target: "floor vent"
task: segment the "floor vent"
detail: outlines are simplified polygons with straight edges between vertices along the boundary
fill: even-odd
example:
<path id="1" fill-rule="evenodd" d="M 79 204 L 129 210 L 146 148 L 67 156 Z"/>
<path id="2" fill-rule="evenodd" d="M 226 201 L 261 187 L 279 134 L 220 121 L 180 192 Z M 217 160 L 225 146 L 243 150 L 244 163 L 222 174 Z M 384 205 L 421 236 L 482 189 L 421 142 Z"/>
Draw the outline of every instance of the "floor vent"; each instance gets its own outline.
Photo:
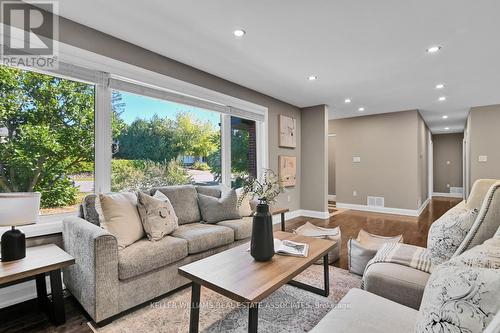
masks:
<path id="1" fill-rule="evenodd" d="M 385 203 L 384 202 L 384 197 L 380 197 L 368 196 L 367 199 L 367 205 L 369 206 L 380 207 L 384 207 Z"/>

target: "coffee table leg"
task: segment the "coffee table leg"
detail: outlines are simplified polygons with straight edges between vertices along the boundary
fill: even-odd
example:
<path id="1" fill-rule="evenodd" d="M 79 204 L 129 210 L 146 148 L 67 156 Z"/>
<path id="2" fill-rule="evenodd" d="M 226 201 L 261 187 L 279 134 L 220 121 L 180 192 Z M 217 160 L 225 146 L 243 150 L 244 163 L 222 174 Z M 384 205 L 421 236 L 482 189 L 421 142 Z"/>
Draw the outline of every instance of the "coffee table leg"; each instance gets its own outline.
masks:
<path id="1" fill-rule="evenodd" d="M 329 267 L 328 252 L 323 258 L 324 277 L 324 295 L 326 298 L 329 294 Z"/>
<path id="2" fill-rule="evenodd" d="M 285 213 L 281 213 L 281 231 L 285 231 Z"/>
<path id="3" fill-rule="evenodd" d="M 249 312 L 248 331 L 250 333 L 257 333 L 258 329 L 258 304 L 250 304 L 249 307 Z"/>
<path id="4" fill-rule="evenodd" d="M 39 274 L 37 275 L 36 276 L 36 283 L 37 297 L 39 308 L 42 310 L 46 310 L 47 302 L 47 290 L 46 285 L 45 274 Z"/>
<path id="5" fill-rule="evenodd" d="M 198 333 L 199 325 L 199 321 L 200 299 L 200 285 L 194 282 L 192 284 L 191 304 L 190 317 L 190 321 L 189 332 L 192 333 Z"/>

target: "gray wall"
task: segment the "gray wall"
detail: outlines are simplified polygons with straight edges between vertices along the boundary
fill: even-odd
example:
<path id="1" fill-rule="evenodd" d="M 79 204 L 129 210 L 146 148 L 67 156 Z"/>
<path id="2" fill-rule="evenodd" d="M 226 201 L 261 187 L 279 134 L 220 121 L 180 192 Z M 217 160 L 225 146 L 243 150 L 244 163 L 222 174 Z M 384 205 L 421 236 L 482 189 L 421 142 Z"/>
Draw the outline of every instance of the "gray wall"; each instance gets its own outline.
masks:
<path id="1" fill-rule="evenodd" d="M 427 168 L 423 168 L 425 161 L 419 162 L 419 130 L 423 135 L 424 131 L 419 123 L 420 115 L 416 110 L 393 113 L 336 120 L 331 123 L 336 134 L 336 188 L 337 202 L 341 203 L 367 205 L 367 196 L 376 196 L 385 197 L 385 207 L 416 210 L 425 196 L 425 186 L 422 179 L 426 177 Z M 362 158 L 360 163 L 352 163 L 353 156 Z M 354 191 L 358 192 L 356 196 L 352 195 Z M 424 155 L 423 142 L 421 150 Z"/>
<path id="2" fill-rule="evenodd" d="M 417 151 L 418 171 L 417 175 L 418 179 L 419 193 L 419 199 L 418 206 L 421 206 L 426 200 L 429 196 L 429 171 L 428 160 L 429 148 L 428 150 L 429 142 L 429 130 L 427 126 L 420 115 L 418 113 L 417 136 L 418 139 L 417 144 Z"/>
<path id="3" fill-rule="evenodd" d="M 205 72 L 116 38 L 61 17 L 60 24 L 60 32 L 59 41 L 118 60 L 184 81 L 267 107 L 269 111 L 269 167 L 277 172 L 279 153 L 297 157 L 297 171 L 300 176 L 302 168 L 301 159 L 301 113 L 299 108 Z M 288 115 L 297 119 L 297 148 L 293 150 L 278 148 L 278 114 Z M 287 207 L 293 210 L 300 208 L 301 178 L 297 177 L 297 186 L 288 189 L 288 192 L 280 197 L 277 206 Z"/>
<path id="4" fill-rule="evenodd" d="M 454 133 L 452 134 L 436 134 L 432 136 L 433 144 L 433 179 L 434 185 L 433 191 L 440 193 L 449 193 L 450 191 L 448 184 L 452 187 L 462 187 L 463 183 L 463 166 L 462 153 L 463 133 Z"/>
<path id="5" fill-rule="evenodd" d="M 302 180 L 302 184 L 307 184 L 307 186 L 302 186 L 301 191 L 301 209 L 325 212 L 327 211 L 328 180 L 328 108 L 324 105 L 319 105 L 302 109 Z"/>
<path id="6" fill-rule="evenodd" d="M 491 106 L 475 107 L 471 108 L 467 124 L 469 151 L 468 161 L 470 168 L 470 186 L 475 180 L 483 178 L 489 178 L 500 179 L 500 105 L 493 105 Z M 487 156 L 487 162 L 479 162 L 479 156 Z"/>

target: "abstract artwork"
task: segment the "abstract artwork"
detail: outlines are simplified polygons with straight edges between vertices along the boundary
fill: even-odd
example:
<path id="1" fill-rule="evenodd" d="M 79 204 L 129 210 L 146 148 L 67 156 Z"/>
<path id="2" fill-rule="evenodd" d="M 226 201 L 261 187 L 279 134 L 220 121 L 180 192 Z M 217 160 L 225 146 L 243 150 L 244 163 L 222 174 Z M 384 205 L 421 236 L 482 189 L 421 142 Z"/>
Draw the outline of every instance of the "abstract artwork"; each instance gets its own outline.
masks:
<path id="1" fill-rule="evenodd" d="M 296 156 L 291 156 L 279 155 L 279 176 L 282 182 L 282 186 L 287 187 L 296 186 L 296 172 L 297 171 L 296 164 Z"/>
<path id="2" fill-rule="evenodd" d="M 296 119 L 294 118 L 283 115 L 279 115 L 279 146 L 289 148 L 296 148 Z"/>

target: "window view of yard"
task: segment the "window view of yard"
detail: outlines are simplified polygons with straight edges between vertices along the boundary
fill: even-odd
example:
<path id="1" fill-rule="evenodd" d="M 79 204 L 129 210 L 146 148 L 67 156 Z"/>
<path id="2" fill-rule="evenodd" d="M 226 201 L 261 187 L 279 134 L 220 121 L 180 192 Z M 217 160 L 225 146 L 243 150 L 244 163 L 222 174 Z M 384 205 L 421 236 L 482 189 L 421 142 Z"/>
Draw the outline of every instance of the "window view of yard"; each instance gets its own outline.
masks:
<path id="1" fill-rule="evenodd" d="M 41 214 L 51 214 L 75 212 L 84 195 L 94 192 L 94 152 L 95 148 L 94 125 L 95 116 L 94 103 L 95 90 L 93 85 L 27 71 L 0 66 L 0 192 L 23 192 L 38 191 L 42 193 Z M 193 183 L 210 185 L 221 183 L 221 114 L 185 105 L 119 91 L 112 91 L 112 166 L 110 183 L 112 191 L 135 191 L 158 186 Z M 233 187 L 240 186 L 246 178 L 256 176 L 255 122 L 231 116 L 231 178 Z"/>

